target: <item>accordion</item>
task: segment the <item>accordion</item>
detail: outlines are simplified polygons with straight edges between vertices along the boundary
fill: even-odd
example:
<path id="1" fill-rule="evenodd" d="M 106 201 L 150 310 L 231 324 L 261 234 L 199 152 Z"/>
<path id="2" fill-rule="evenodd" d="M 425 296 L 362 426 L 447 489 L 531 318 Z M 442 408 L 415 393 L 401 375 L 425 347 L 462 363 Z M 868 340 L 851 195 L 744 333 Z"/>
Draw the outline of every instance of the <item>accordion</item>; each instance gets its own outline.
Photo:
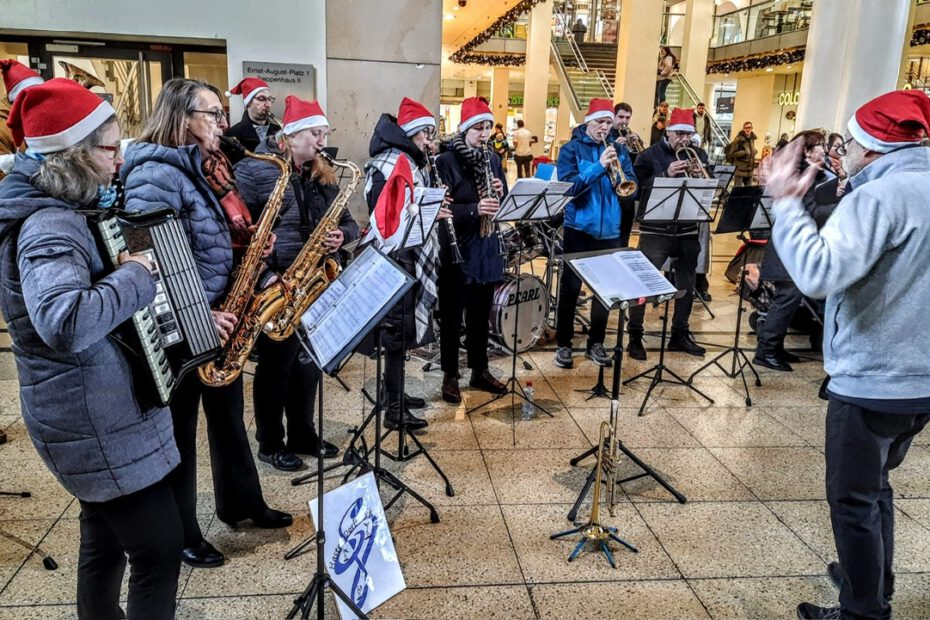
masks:
<path id="1" fill-rule="evenodd" d="M 99 212 L 92 219 L 98 240 L 114 265 L 118 267 L 118 255 L 124 251 L 144 256 L 153 263 L 157 294 L 153 302 L 133 315 L 128 339 L 123 340 L 144 363 L 143 374 L 154 389 L 156 399 L 160 405 L 168 405 L 175 389 L 185 374 L 216 357 L 221 349 L 220 341 L 186 235 L 173 210 L 164 209 L 143 213 L 111 209 Z"/>

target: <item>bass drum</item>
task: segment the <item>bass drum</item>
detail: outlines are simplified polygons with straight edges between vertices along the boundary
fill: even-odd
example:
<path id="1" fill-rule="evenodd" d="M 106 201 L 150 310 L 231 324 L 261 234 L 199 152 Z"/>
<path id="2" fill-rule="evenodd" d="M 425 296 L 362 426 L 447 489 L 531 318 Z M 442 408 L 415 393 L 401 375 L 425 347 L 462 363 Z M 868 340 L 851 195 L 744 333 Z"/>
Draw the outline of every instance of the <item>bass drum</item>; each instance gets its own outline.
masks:
<path id="1" fill-rule="evenodd" d="M 506 274 L 506 281 L 496 287 L 490 318 L 490 333 L 507 351 L 512 351 L 514 334 L 516 332 L 516 346 L 518 354 L 533 348 L 544 332 L 549 309 L 549 297 L 544 282 L 535 276 L 528 274 L 514 275 Z M 519 317 L 516 315 L 519 307 Z"/>

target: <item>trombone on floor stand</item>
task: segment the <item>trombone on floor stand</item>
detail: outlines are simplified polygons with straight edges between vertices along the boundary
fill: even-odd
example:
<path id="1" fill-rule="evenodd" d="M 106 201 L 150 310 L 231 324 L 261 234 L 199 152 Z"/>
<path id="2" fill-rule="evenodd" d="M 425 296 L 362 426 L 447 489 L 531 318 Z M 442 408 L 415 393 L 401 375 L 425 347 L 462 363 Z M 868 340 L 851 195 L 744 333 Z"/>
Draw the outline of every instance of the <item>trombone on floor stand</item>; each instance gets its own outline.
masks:
<path id="1" fill-rule="evenodd" d="M 618 450 L 619 443 L 615 438 L 614 428 L 617 421 L 619 406 L 616 400 L 611 403 L 611 422 L 603 421 L 600 426 L 599 447 L 595 472 L 596 479 L 592 502 L 591 514 L 587 522 L 572 529 L 550 535 L 550 539 L 555 540 L 574 535 L 580 535 L 578 542 L 568 559 L 569 563 L 577 557 L 587 544 L 591 543 L 604 554 L 611 566 L 616 569 L 617 564 L 608 545 L 609 541 L 617 542 L 631 551 L 639 553 L 637 548 L 617 535 L 617 528 L 603 525 L 600 521 L 600 512 L 601 474 L 605 475 L 608 492 L 608 511 L 613 517 L 616 500 L 616 477 Z"/>

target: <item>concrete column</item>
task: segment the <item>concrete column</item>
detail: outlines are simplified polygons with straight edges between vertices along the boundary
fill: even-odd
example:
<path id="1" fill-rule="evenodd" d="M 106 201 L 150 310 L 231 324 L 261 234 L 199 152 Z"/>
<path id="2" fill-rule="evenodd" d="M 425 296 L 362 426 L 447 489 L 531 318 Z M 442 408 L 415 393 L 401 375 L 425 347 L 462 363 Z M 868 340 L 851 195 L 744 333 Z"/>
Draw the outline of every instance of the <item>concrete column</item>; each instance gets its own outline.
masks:
<path id="1" fill-rule="evenodd" d="M 905 28 L 905 36 L 902 42 L 902 48 L 900 66 L 895 88 L 900 90 L 905 85 L 908 68 L 908 57 L 910 53 L 910 40 L 915 24 L 916 6 L 916 2 L 909 2 L 909 12 L 907 24 Z"/>
<path id="2" fill-rule="evenodd" d="M 900 43 L 911 34 L 905 31 L 907 26 L 910 6 L 914 0 L 886 0 L 882 2 L 867 0 L 858 0 L 851 18 L 851 26 L 842 65 L 844 70 L 843 81 L 837 95 L 836 115 L 833 128 L 842 128 L 858 107 L 874 97 L 896 88 L 903 47 Z"/>
<path id="3" fill-rule="evenodd" d="M 495 123 L 500 123 L 506 127 L 506 122 L 509 100 L 509 69 L 506 67 L 495 67 L 492 72 L 491 89 L 491 108 L 495 118 Z"/>
<path id="4" fill-rule="evenodd" d="M 837 62 L 845 50 L 852 15 L 859 0 L 820 0 L 814 2 L 807 40 L 796 124 L 797 129 L 826 128 L 833 131 L 844 68 L 847 63 L 845 57 L 842 63 Z"/>
<path id="5" fill-rule="evenodd" d="M 655 83 L 659 41 L 664 4 L 664 0 L 624 0 L 622 7 L 616 68 L 615 101 L 625 101 L 633 107 L 632 129 L 642 136 L 648 136 L 654 109 Z"/>
<path id="6" fill-rule="evenodd" d="M 477 96 L 477 80 L 465 80 L 464 87 L 464 98 L 469 98 Z"/>
<path id="7" fill-rule="evenodd" d="M 532 147 L 535 155 L 542 153 L 546 116 L 546 102 L 548 91 L 549 65 L 551 32 L 552 0 L 547 0 L 538 4 L 530 11 L 527 35 L 524 86 L 523 119 L 528 130 L 541 139 Z"/>
<path id="8" fill-rule="evenodd" d="M 734 105 L 733 122 L 730 139 L 736 136 L 742 129 L 743 124 L 748 121 L 753 123 L 754 132 L 758 138 L 755 144 L 757 151 L 761 151 L 766 133 L 768 132 L 772 110 L 775 82 L 775 74 L 767 74 L 763 76 L 742 78 L 737 80 L 736 93 Z"/>
<path id="9" fill-rule="evenodd" d="M 559 94 L 559 105 L 557 114 L 556 129 L 554 139 L 557 146 L 563 141 L 570 139 L 571 130 L 575 125 L 571 112 L 569 102 L 570 95 L 560 85 Z"/>
<path id="10" fill-rule="evenodd" d="M 684 30 L 680 63 L 681 73 L 690 84 L 696 93 L 701 93 L 705 82 L 708 48 L 713 28 L 714 6 L 714 0 L 687 0 L 685 12 Z"/>

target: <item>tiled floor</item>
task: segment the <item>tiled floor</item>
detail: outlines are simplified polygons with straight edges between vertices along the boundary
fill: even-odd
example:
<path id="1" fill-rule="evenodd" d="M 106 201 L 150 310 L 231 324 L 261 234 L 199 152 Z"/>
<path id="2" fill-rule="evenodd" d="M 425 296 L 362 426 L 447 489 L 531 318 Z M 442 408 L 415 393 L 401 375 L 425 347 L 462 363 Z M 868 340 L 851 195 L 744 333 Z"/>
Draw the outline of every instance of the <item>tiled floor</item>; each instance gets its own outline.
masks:
<path id="1" fill-rule="evenodd" d="M 648 477 L 623 485 L 614 516 L 603 517 L 640 551 L 615 550 L 619 566 L 612 570 L 601 556 L 586 552 L 571 564 L 566 561 L 574 542 L 549 540 L 549 534 L 570 527 L 565 517 L 582 486 L 594 459 L 573 468 L 568 460 L 591 446 L 609 409 L 606 399 L 589 400 L 573 390 L 593 386 L 597 372 L 580 355 L 572 372 L 554 368 L 551 351 L 539 349 L 527 355 L 533 370 L 519 370 L 520 379 L 533 379 L 538 399 L 554 416 L 514 422 L 504 402 L 466 416 L 465 409 L 434 402 L 426 415 L 432 425 L 422 439 L 455 486 L 455 497 L 446 497 L 442 482 L 423 457 L 388 467 L 437 506 L 442 522 L 432 525 L 424 508 L 407 496 L 387 513 L 408 589 L 372 612 L 380 618 L 791 618 L 799 600 L 830 603 L 837 597 L 824 572 L 834 552 L 824 491 L 823 432 L 825 405 L 815 397 L 822 375 L 818 360 L 799 364 L 791 375 L 762 371 L 762 388 L 749 384 L 754 406 L 746 408 L 742 384 L 716 369 L 698 376 L 694 384 L 716 401 L 712 406 L 681 386 L 661 385 L 641 418 L 635 415 L 647 385 L 642 379 L 622 389 L 619 434 L 625 445 L 689 498 L 683 505 Z M 78 507 L 39 463 L 19 417 L 17 389 L 9 352 L 0 353 L 0 421 L 11 440 L 0 448 L 0 489 L 29 489 L 31 499 L 0 498 L 0 527 L 43 546 L 61 566 L 51 573 L 19 547 L 0 537 L 0 619 L 73 619 Z M 285 563 L 283 553 L 313 532 L 306 508 L 315 488 L 289 484 L 290 476 L 259 463 L 265 495 L 272 505 L 295 512 L 296 524 L 286 531 L 232 530 L 215 519 L 206 441 L 200 453 L 200 512 L 206 534 L 230 559 L 222 569 L 181 571 L 179 618 L 254 619 L 284 617 L 316 566 L 313 552 Z M 930 442 L 925 432 L 893 479 L 898 494 L 895 617 L 921 619 L 930 615 Z M 334 381 L 326 381 L 327 437 L 344 445 L 348 429 L 360 421 L 364 408 L 358 387 L 373 384 L 373 365 L 355 359 L 342 375 L 353 391 L 344 393 Z M 700 340 L 729 345 L 736 314 L 734 299 L 718 274 L 712 282 L 714 321 L 698 306 L 691 322 Z M 438 394 L 440 375 L 411 371 L 411 391 L 432 400 Z M 699 361 L 670 353 L 667 365 L 682 375 L 700 366 Z M 624 359 L 625 378 L 648 366 Z M 636 474 L 639 469 L 625 457 L 620 464 L 620 475 Z M 481 403 L 483 394 L 466 391 L 468 407 Z M 510 370 L 508 360 L 494 362 L 498 376 Z M 792 336 L 791 344 L 802 348 L 806 339 Z M 586 517 L 591 507 L 586 502 L 579 516 Z M 330 600 L 327 616 L 336 617 Z"/>

